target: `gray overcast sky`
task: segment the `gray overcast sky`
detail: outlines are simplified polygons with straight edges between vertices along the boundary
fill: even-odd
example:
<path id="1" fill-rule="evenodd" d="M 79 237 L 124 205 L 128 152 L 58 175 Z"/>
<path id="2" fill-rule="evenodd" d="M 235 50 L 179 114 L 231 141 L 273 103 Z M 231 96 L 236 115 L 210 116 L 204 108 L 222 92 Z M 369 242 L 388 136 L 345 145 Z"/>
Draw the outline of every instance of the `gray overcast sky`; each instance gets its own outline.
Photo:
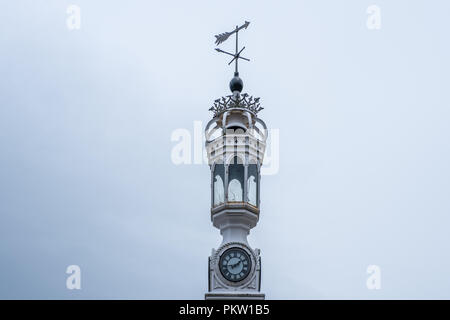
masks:
<path id="1" fill-rule="evenodd" d="M 265 108 L 260 114 L 270 128 L 280 129 L 280 168 L 278 174 L 262 177 L 262 218 L 249 237 L 250 245 L 261 249 L 263 274 L 262 287 L 268 299 L 333 298 L 389 299 L 394 298 L 450 298 L 450 240 L 449 59 L 448 35 L 450 3 L 443 1 L 331 1 L 202 1 L 20 0 L 1 3 L 0 20 L 0 298 L 87 298 L 202 299 L 207 287 L 207 257 L 222 239 L 209 220 L 209 171 L 206 165 L 174 165 L 171 160 L 171 133 L 178 128 L 193 130 L 193 120 L 205 122 L 212 116 L 208 110 L 214 99 L 226 94 L 233 70 L 227 58 L 214 51 L 214 35 L 249 20 L 251 26 L 240 36 L 251 61 L 239 64 L 246 92 L 260 97 Z M 82 290 L 66 290 L 67 265 L 78 264 L 82 271 Z M 81 7 L 81 30 L 68 31 L 66 9 L 71 3 Z M 367 268 L 373 264 L 381 267 L 381 290 L 366 289 Z M 381 9 L 381 30 L 367 30 L 367 6 L 374 4 Z"/>

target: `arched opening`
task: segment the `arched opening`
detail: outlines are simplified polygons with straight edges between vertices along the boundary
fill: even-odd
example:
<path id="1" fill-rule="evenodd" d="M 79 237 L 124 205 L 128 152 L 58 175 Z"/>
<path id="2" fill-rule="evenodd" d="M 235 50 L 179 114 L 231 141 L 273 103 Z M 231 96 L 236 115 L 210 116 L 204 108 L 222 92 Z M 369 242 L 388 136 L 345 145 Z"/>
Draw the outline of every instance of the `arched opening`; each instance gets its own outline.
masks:
<path id="1" fill-rule="evenodd" d="M 222 164 L 215 164 L 214 168 L 213 179 L 213 206 L 216 206 L 221 204 L 224 203 L 225 198 L 224 191 L 224 165 Z"/>
<path id="2" fill-rule="evenodd" d="M 244 187 L 243 189 L 244 183 L 244 166 L 242 162 L 239 157 L 235 156 L 231 162 L 228 167 L 228 202 L 243 202 Z"/>
<path id="3" fill-rule="evenodd" d="M 248 165 L 247 178 L 247 195 L 248 203 L 254 206 L 258 206 L 258 169 L 256 164 L 250 164 Z"/>

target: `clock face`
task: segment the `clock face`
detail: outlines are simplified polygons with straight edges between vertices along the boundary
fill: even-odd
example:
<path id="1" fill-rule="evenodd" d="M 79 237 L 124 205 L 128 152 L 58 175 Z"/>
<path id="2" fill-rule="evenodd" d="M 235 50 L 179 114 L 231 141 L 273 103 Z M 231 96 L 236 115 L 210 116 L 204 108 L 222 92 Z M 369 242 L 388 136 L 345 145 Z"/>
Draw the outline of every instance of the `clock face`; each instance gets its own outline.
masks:
<path id="1" fill-rule="evenodd" d="M 249 256 L 246 251 L 240 248 L 230 248 L 223 253 L 220 258 L 219 265 L 220 271 L 224 278 L 230 281 L 237 282 L 242 280 L 246 278 L 250 272 L 251 268 L 251 260 Z"/>

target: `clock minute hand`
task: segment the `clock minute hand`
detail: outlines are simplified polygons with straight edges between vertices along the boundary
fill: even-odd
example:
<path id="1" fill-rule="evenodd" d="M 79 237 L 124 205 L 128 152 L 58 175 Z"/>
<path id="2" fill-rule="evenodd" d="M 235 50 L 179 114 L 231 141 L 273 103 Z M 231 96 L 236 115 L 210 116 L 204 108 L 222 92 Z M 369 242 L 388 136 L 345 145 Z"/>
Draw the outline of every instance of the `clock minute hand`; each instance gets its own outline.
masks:
<path id="1" fill-rule="evenodd" d="M 237 262 L 236 264 L 232 265 L 230 265 L 231 269 L 232 267 L 233 269 L 241 263 L 241 261 Z"/>

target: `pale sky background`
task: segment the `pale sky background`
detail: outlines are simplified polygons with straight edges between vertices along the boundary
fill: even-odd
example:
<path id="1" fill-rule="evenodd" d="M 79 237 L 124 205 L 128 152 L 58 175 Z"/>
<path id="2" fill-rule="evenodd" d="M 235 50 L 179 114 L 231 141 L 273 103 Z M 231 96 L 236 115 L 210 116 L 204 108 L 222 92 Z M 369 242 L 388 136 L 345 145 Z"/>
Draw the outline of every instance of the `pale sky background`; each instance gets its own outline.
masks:
<path id="1" fill-rule="evenodd" d="M 210 174 L 207 165 L 174 165 L 171 160 L 171 133 L 178 128 L 193 130 L 193 120 L 207 122 L 212 116 L 208 110 L 214 99 L 226 94 L 233 71 L 226 57 L 214 51 L 214 36 L 248 20 L 251 26 L 240 35 L 250 61 L 239 64 L 246 92 L 259 96 L 265 109 L 259 114 L 269 127 L 280 129 L 280 171 L 275 175 L 262 177 L 260 222 L 249 236 L 250 245 L 261 249 L 263 274 L 262 289 L 270 299 L 377 299 L 450 298 L 450 122 L 449 1 L 332 1 L 205 1 L 17 0 L 1 3 L 0 18 L 0 298 L 61 299 L 202 299 L 207 289 L 207 257 L 222 239 L 210 220 Z M 82 269 L 82 290 L 66 290 L 66 268 L 73 263 Z M 68 31 L 66 24 L 68 4 L 75 4 L 81 7 L 81 30 Z M 373 264 L 381 267 L 381 290 L 366 289 L 366 267 Z M 366 8 L 374 3 L 381 8 L 381 30 L 368 30 Z M 233 43 L 224 43 L 222 49 L 232 49 Z"/>

